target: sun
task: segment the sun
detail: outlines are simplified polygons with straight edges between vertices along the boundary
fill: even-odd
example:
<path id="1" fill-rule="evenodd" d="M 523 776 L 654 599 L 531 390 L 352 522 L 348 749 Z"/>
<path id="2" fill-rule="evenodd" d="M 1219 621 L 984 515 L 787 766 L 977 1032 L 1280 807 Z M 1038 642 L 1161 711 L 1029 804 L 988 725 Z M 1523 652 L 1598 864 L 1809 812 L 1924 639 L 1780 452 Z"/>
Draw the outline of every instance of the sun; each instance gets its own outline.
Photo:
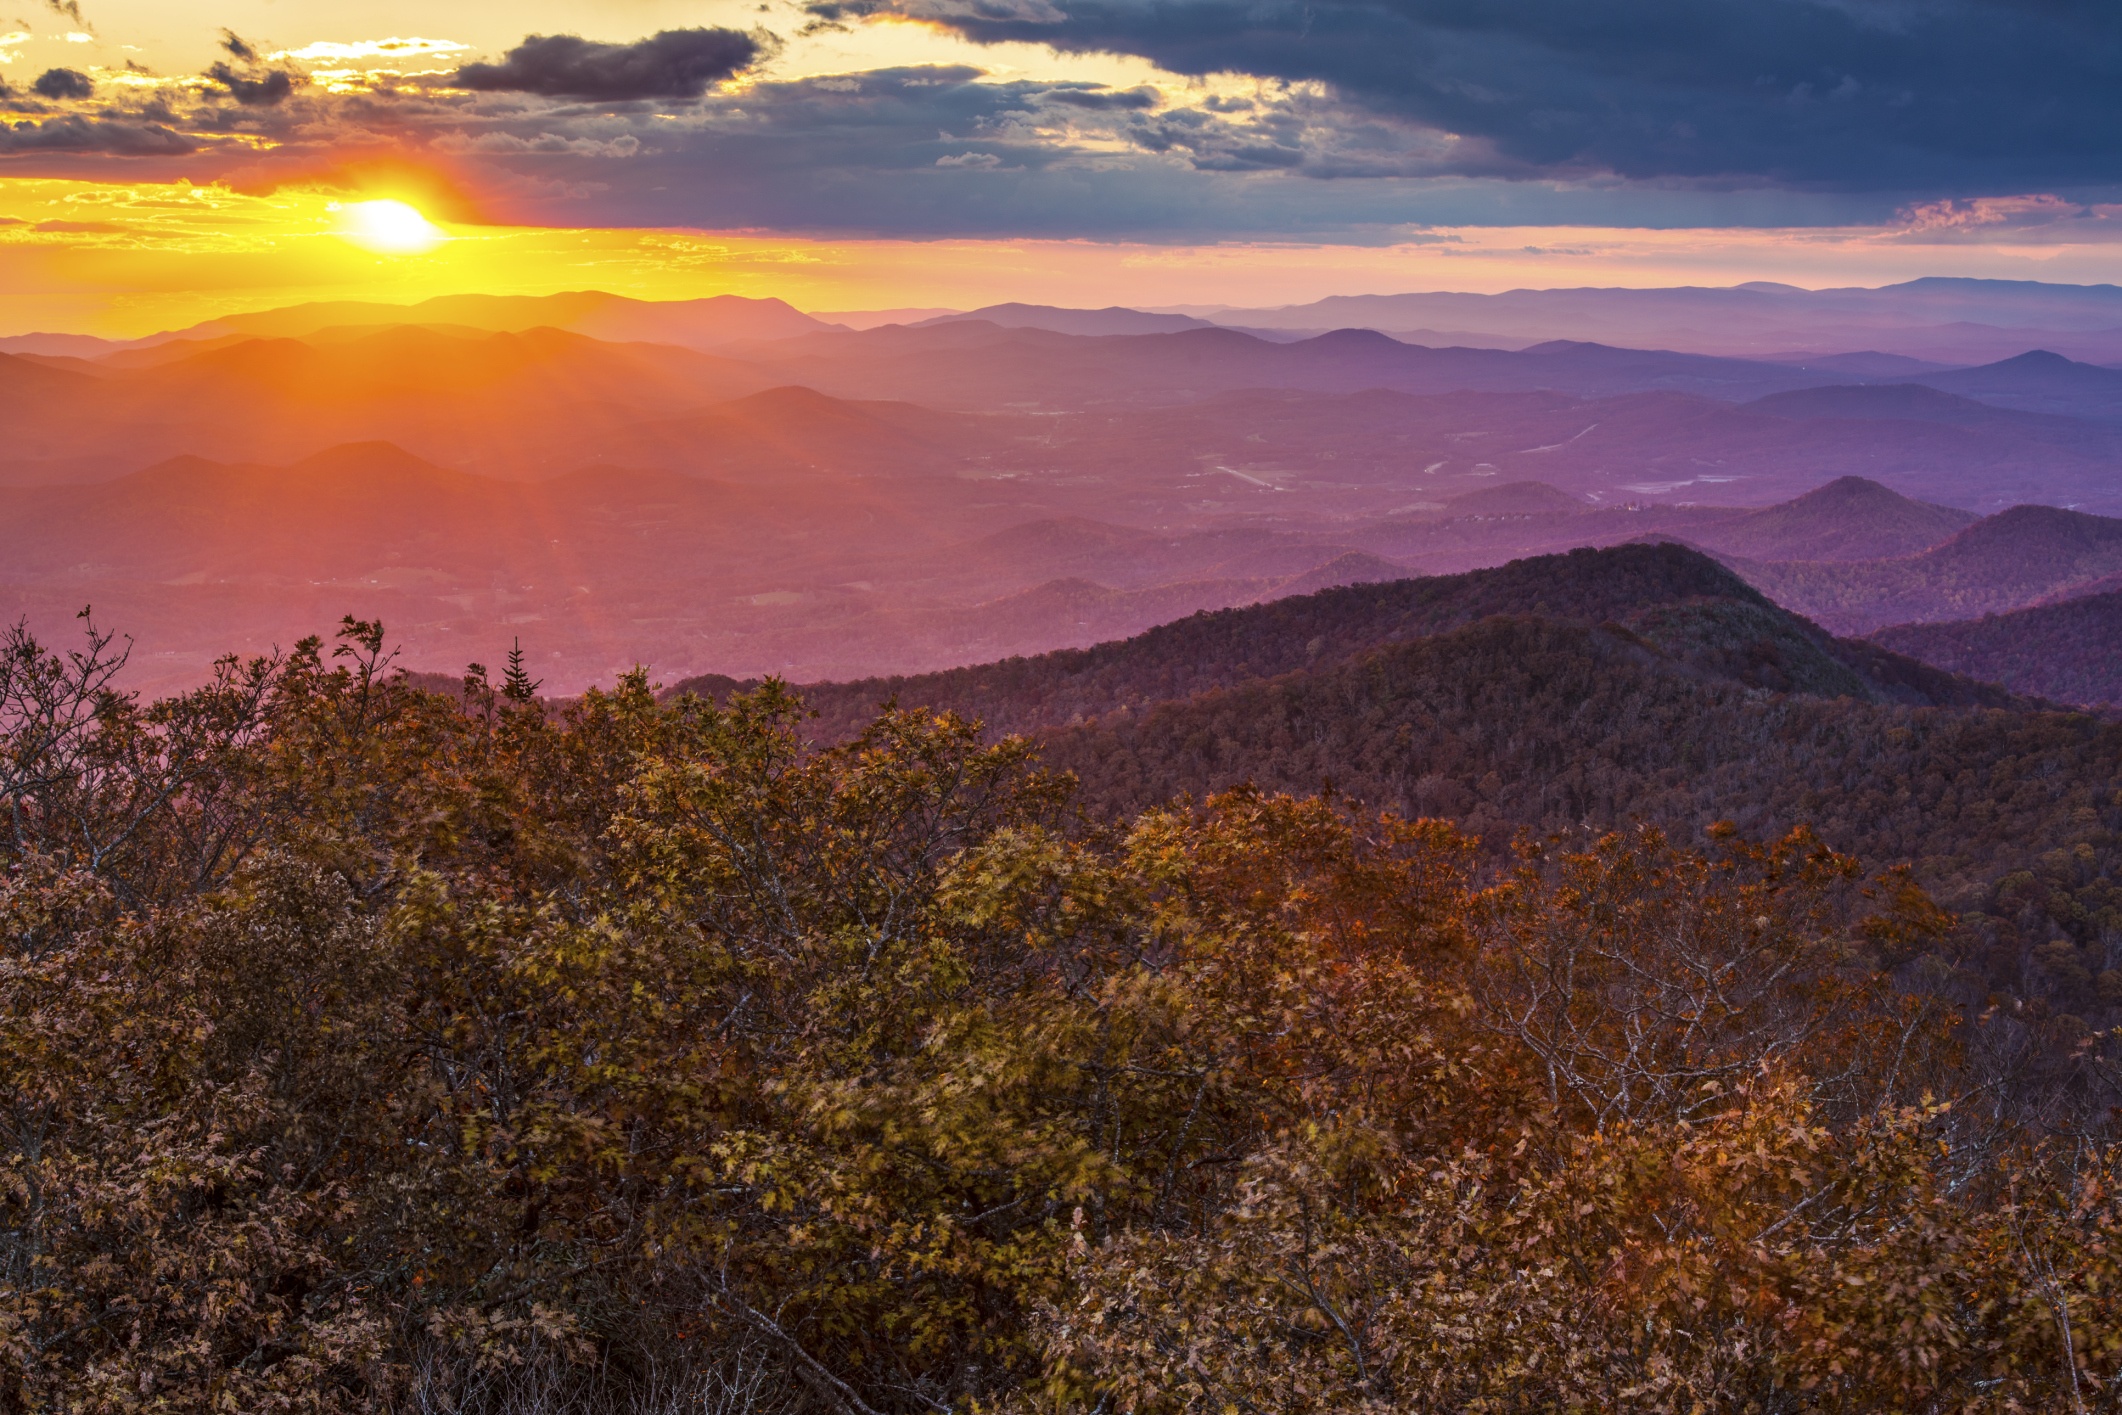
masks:
<path id="1" fill-rule="evenodd" d="M 377 253 L 399 255 L 424 253 L 447 239 L 446 235 L 413 206 L 395 199 L 377 199 L 335 206 L 336 233 L 352 243 Z"/>

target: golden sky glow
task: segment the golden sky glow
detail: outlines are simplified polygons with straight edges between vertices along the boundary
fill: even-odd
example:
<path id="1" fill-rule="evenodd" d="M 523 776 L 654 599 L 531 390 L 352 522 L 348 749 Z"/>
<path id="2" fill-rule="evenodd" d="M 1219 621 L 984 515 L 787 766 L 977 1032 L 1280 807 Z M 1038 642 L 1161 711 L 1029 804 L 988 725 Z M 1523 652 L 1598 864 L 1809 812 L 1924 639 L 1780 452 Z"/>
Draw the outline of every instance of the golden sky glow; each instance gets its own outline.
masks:
<path id="1" fill-rule="evenodd" d="M 849 29 L 807 29 L 799 7 L 785 0 L 604 0 L 589 6 L 577 0 L 456 0 L 447 7 L 385 0 L 240 0 L 216 6 L 211 16 L 168 0 L 93 0 L 94 32 L 85 33 L 58 19 L 0 37 L 0 63 L 11 53 L 26 66 L 63 63 L 122 77 L 128 58 L 166 76 L 198 71 L 222 56 L 217 42 L 222 27 L 243 34 L 270 56 L 298 60 L 322 83 L 344 83 L 375 72 L 445 72 L 471 53 L 498 54 L 530 33 L 572 33 L 619 43 L 659 29 L 692 25 L 769 26 L 782 38 L 763 74 L 782 80 L 897 65 L 972 64 L 998 79 L 1069 79 L 1127 87 L 1142 83 L 1193 84 L 1137 57 L 1113 54 L 1064 55 L 1047 46 L 1023 43 L 980 46 L 934 25 L 887 18 Z"/>
<path id="2" fill-rule="evenodd" d="M 211 187 L 0 178 L 0 334 L 62 329 L 128 338 L 241 310 L 323 299 L 417 300 L 458 291 L 535 294 L 593 287 L 653 300 L 720 294 L 776 295 L 808 310 L 977 305 L 1015 299 L 1069 305 L 1288 304 L 1335 294 L 1427 289 L 1496 290 L 1525 286 L 1727 284 L 1768 276 L 1810 286 L 1881 284 L 1935 272 L 2094 282 L 2114 271 L 2113 246 L 2085 244 L 1941 244 L 1925 229 L 1683 230 L 1482 227 L 1432 232 L 1423 243 L 1376 247 L 1246 243 L 1207 246 L 1073 241 L 795 241 L 755 233 L 527 228 L 437 224 L 438 240 L 423 251 L 367 250 L 346 239 L 345 193 L 287 189 L 262 197 Z"/>
<path id="3" fill-rule="evenodd" d="M 415 207 L 391 197 L 339 204 L 336 210 L 335 233 L 361 249 L 380 255 L 399 256 L 425 254 L 449 238 Z"/>
<path id="4" fill-rule="evenodd" d="M 977 43 L 942 25 L 890 15 L 822 25 L 796 0 L 227 0 L 210 14 L 167 0 L 83 0 L 78 21 L 45 0 L 0 25 L 0 76 L 13 92 L 15 130 L 54 139 L 0 148 L 0 335 L 51 329 L 135 336 L 239 310 L 317 299 L 415 300 L 456 291 L 535 293 L 595 287 L 646 298 L 774 294 L 809 310 L 976 305 L 1009 299 L 1071 305 L 1278 305 L 1338 294 L 1583 285 L 1730 284 L 1764 278 L 1820 288 L 1944 274 L 2094 283 L 2122 278 L 2122 207 L 2043 194 L 1874 205 L 1856 226 L 1803 192 L 1732 199 L 1785 224 L 1697 224 L 1719 197 L 1679 184 L 1644 184 L 1642 221 L 1606 195 L 1627 184 L 1601 177 L 1485 176 L 1461 163 L 1431 185 L 1422 163 L 1467 138 L 1340 105 L 1329 84 L 1225 74 L 1186 78 L 1134 54 L 1068 53 L 1030 42 Z M 632 45 L 661 30 L 703 26 L 767 33 L 757 60 L 700 103 L 614 104 L 450 90 L 457 65 L 498 59 L 533 33 Z M 1100 239 L 954 239 L 950 230 L 1074 231 L 1102 203 L 1121 214 Z M 262 100 L 210 75 L 234 55 L 253 79 L 286 66 L 299 86 Z M 26 86 L 53 67 L 92 79 L 94 97 L 43 103 Z M 147 148 L 100 147 L 95 125 L 152 127 Z M 937 239 L 819 239 L 786 232 L 846 230 L 935 232 Z M 1006 100 L 939 98 L 933 115 L 908 96 L 952 87 Z M 1049 102 L 1038 86 L 1074 86 L 1111 102 Z M 1270 239 L 1212 237 L 1250 229 L 1304 233 Z M 1244 165 L 1277 144 L 1283 167 Z M 1336 175 L 1371 162 L 1384 177 Z"/>

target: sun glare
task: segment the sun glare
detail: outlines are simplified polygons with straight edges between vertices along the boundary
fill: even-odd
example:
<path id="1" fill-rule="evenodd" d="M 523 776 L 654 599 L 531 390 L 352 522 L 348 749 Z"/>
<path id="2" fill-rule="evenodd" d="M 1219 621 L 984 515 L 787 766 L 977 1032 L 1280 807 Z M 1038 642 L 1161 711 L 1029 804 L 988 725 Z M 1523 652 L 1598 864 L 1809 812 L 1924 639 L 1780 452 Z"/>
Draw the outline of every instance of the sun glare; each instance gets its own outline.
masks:
<path id="1" fill-rule="evenodd" d="M 355 245 L 383 254 L 419 254 L 429 250 L 449 238 L 414 207 L 395 199 L 378 199 L 342 205 L 336 208 L 338 234 Z"/>

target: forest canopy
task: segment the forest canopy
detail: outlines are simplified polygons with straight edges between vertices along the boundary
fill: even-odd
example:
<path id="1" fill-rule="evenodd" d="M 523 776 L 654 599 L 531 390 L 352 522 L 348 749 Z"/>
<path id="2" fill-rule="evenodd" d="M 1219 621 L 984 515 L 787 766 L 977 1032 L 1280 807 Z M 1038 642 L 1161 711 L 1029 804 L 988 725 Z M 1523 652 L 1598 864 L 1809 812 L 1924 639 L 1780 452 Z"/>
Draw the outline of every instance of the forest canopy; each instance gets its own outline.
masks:
<path id="1" fill-rule="evenodd" d="M 0 652 L 0 936 L 0 1403 L 26 1411 L 1166 1411 L 2094 1409 L 2122 1392 L 2122 1205 L 2104 1052 L 2081 1037 L 2071 1065 L 2027 1068 L 2042 1045 L 2010 996 L 1962 997 L 1955 924 L 1906 874 L 1873 869 L 1800 828 L 1754 840 L 1726 826 L 1693 840 L 1640 825 L 1527 837 L 1501 858 L 1455 824 L 1247 788 L 1094 820 L 1023 738 L 991 739 L 953 715 L 888 709 L 843 743 L 814 747 L 787 688 L 661 701 L 641 674 L 556 709 L 517 666 L 434 693 L 392 672 L 381 626 L 349 620 L 335 641 L 223 666 L 208 687 L 152 704 L 118 693 L 110 639 L 59 652 L 16 629 Z"/>

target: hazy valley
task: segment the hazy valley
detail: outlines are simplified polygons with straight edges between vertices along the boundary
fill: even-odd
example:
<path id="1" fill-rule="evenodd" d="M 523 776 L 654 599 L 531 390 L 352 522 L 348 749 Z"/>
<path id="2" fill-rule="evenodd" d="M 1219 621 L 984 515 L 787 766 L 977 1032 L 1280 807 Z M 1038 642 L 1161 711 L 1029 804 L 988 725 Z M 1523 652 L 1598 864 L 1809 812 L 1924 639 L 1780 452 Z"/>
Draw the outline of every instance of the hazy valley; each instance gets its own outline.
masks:
<path id="1" fill-rule="evenodd" d="M 196 681 L 219 653 L 287 643 L 351 607 L 386 620 L 415 668 L 446 672 L 521 640 L 553 690 L 573 692 L 644 660 L 667 682 L 704 672 L 810 681 L 917 672 L 1123 637 L 1188 614 L 1355 582 L 1449 573 L 1579 546 L 1674 538 L 1721 557 L 1777 601 L 1842 634 L 2011 611 L 2077 594 L 2122 571 L 2108 513 L 2122 513 L 2122 372 L 2034 351 L 1972 368 L 1827 358 L 1804 364 L 1552 342 L 1517 350 L 1417 346 L 1360 329 L 1277 340 L 1210 325 L 1147 333 L 1075 333 L 972 317 L 850 331 L 773 302 L 723 298 L 667 307 L 595 296 L 431 301 L 418 324 L 382 324 L 387 306 L 317 306 L 231 319 L 132 347 L 17 339 L 1 359 L 0 598 L 41 628 L 62 624 L 85 603 L 139 639 L 134 682 L 151 690 Z M 1102 330 L 1120 312 L 1031 311 L 1014 318 Z"/>

